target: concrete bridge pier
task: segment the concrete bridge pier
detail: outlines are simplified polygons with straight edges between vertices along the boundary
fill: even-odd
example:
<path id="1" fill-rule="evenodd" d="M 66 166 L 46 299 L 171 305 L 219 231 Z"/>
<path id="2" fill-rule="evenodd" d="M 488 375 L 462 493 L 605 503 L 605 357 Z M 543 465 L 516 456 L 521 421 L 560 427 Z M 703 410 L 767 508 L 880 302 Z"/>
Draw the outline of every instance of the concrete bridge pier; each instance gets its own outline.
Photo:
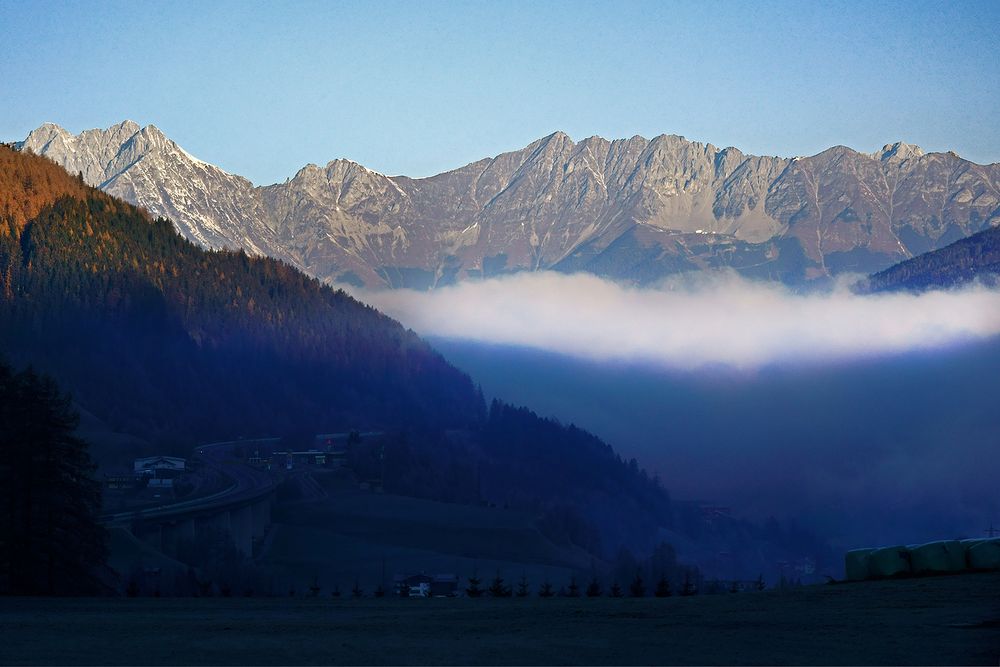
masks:
<path id="1" fill-rule="evenodd" d="M 178 555 L 180 547 L 185 544 L 192 545 L 196 543 L 197 537 L 195 522 L 192 518 L 171 521 L 161 524 L 160 528 L 161 538 L 160 540 L 161 544 L 160 550 L 167 555 L 176 558 Z"/>
<path id="2" fill-rule="evenodd" d="M 230 513 L 227 511 L 219 511 L 205 516 L 198 517 L 196 528 L 196 532 L 199 540 L 214 539 L 218 535 L 227 536 L 231 535 Z"/>
<path id="3" fill-rule="evenodd" d="M 253 523 L 253 539 L 258 540 L 263 539 L 271 523 L 271 497 L 265 497 L 252 505 Z"/>
<path id="4" fill-rule="evenodd" d="M 241 507 L 233 509 L 229 511 L 231 529 L 230 534 L 236 549 L 245 556 L 252 556 L 252 549 L 254 533 L 253 530 L 253 508 L 250 504 Z"/>
<path id="5" fill-rule="evenodd" d="M 163 548 L 163 526 L 158 523 L 147 523 L 143 524 L 133 525 L 132 530 L 134 536 L 154 549 L 161 552 Z"/>

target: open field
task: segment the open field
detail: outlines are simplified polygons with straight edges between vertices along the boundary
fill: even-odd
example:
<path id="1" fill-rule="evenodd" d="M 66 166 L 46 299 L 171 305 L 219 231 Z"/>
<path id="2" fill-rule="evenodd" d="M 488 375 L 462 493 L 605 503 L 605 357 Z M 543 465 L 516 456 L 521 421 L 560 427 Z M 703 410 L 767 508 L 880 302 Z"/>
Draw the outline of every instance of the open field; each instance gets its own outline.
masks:
<path id="1" fill-rule="evenodd" d="M 1000 573 L 808 587 L 794 591 L 662 599 L 366 599 L 7 599 L 0 601 L 0 662 L 7 664 L 757 664 L 997 664 L 1000 657 Z"/>
<path id="2" fill-rule="evenodd" d="M 326 593 L 334 586 L 348 592 L 356 579 L 369 593 L 380 583 L 391 585 L 393 574 L 419 572 L 456 574 L 464 580 L 476 572 L 487 586 L 498 569 L 510 585 L 524 576 L 536 586 L 547 579 L 557 587 L 568 582 L 572 574 L 592 568 L 593 557 L 578 547 L 554 544 L 539 532 L 531 514 L 511 510 L 447 503 L 357 490 L 356 482 L 346 482 L 343 474 L 315 475 L 328 496 L 281 503 L 273 513 L 274 524 L 258 564 L 273 572 L 276 590 L 287 591 L 290 585 L 301 592 L 315 579 Z"/>

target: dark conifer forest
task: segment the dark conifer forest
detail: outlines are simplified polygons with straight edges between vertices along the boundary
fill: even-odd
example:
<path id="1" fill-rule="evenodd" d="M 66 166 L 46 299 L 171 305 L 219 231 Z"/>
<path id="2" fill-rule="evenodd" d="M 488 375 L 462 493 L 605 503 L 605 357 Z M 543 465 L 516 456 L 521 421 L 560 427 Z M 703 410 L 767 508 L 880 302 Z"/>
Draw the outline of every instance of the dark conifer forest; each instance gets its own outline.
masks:
<path id="1" fill-rule="evenodd" d="M 993 227 L 969 236 L 938 250 L 926 253 L 895 265 L 870 277 L 866 288 L 872 291 L 915 290 L 957 286 L 977 280 L 989 285 L 1000 283 L 1000 227 Z"/>

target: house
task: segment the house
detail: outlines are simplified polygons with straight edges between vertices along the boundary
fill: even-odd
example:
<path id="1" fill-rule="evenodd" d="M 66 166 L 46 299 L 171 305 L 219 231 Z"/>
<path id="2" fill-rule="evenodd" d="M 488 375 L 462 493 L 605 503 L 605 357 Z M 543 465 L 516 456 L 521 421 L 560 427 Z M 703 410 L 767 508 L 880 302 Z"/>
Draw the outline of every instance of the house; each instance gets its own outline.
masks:
<path id="1" fill-rule="evenodd" d="M 418 574 L 397 574 L 394 578 L 394 589 L 397 596 L 404 597 L 453 597 L 457 595 L 458 585 L 458 577 L 450 574 L 429 575 L 422 573 Z"/>
<path id="2" fill-rule="evenodd" d="M 305 451 L 277 451 L 273 452 L 271 459 L 272 464 L 279 468 L 283 467 L 288 470 L 301 466 L 328 466 L 331 462 L 327 453 L 319 450 L 312 449 Z"/>
<path id="3" fill-rule="evenodd" d="M 148 478 L 150 487 L 168 487 L 173 485 L 173 480 L 184 473 L 186 469 L 186 460 L 182 458 L 163 456 L 154 456 L 134 459 L 133 469 L 135 476 Z"/>

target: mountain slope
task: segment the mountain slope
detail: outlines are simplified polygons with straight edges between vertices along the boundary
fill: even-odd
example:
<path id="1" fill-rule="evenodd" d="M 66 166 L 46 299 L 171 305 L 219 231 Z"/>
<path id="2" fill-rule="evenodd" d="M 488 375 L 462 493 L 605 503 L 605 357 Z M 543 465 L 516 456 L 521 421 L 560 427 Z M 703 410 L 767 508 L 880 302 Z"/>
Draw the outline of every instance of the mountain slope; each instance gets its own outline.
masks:
<path id="1" fill-rule="evenodd" d="M 117 429 L 145 437 L 189 441 L 244 434 L 281 432 L 365 423 L 385 427 L 414 424 L 442 427 L 475 425 L 484 407 L 470 380 L 447 363 L 413 333 L 378 312 L 278 261 L 231 252 L 208 252 L 179 237 L 167 220 L 156 219 L 115 198 L 86 187 L 61 170 L 60 186 L 36 193 L 38 178 L 8 178 L 10 164 L 18 163 L 23 174 L 46 174 L 56 167 L 44 159 L 0 148 L 0 182 L 7 185 L 4 200 L 49 199 L 34 218 L 21 225 L 4 224 L 0 233 L 0 274 L 3 278 L 0 325 L 0 344 L 15 363 L 35 363 L 59 378 L 91 412 Z"/>
<path id="2" fill-rule="evenodd" d="M 955 242 L 941 249 L 926 253 L 896 265 L 871 276 L 865 287 L 869 291 L 918 290 L 953 287 L 977 280 L 989 285 L 1000 285 L 1000 228 L 991 228 Z"/>
<path id="3" fill-rule="evenodd" d="M 347 160 L 336 160 L 323 167 L 307 165 L 288 181 L 260 188 L 194 159 L 154 129 L 127 122 L 104 131 L 87 131 L 76 137 L 50 124 L 32 132 L 22 146 L 83 174 L 86 181 L 175 220 L 184 235 L 210 247 L 235 247 L 286 259 L 321 280 L 378 286 L 425 288 L 510 271 L 546 269 L 587 272 L 642 284 L 681 271 L 727 266 L 748 274 L 793 282 L 851 271 L 876 271 L 1000 222 L 1000 165 L 977 165 L 950 153 L 925 154 L 917 147 L 897 142 L 869 155 L 838 146 L 811 157 L 791 159 L 746 155 L 734 148 L 721 149 L 672 135 L 609 141 L 595 136 L 576 143 L 559 131 L 524 148 L 427 178 L 389 177 Z"/>
<path id="4" fill-rule="evenodd" d="M 180 237 L 169 223 L 82 183 L 46 159 L 0 146 L 0 356 L 19 366 L 31 364 L 55 377 L 90 415 L 122 434 L 153 443 L 160 453 L 187 454 L 195 443 L 244 437 L 355 430 L 385 430 L 383 448 L 369 458 L 392 492 L 462 502 L 502 502 L 533 512 L 549 532 L 592 550 L 647 549 L 673 521 L 668 494 L 636 467 L 619 460 L 608 446 L 588 434 L 520 412 L 519 447 L 511 447 L 505 423 L 488 420 L 482 396 L 470 380 L 413 333 L 382 314 L 276 260 L 229 251 L 207 251 Z M 545 476 L 553 456 L 572 463 Z M 118 446 L 119 466 L 136 454 Z"/>

